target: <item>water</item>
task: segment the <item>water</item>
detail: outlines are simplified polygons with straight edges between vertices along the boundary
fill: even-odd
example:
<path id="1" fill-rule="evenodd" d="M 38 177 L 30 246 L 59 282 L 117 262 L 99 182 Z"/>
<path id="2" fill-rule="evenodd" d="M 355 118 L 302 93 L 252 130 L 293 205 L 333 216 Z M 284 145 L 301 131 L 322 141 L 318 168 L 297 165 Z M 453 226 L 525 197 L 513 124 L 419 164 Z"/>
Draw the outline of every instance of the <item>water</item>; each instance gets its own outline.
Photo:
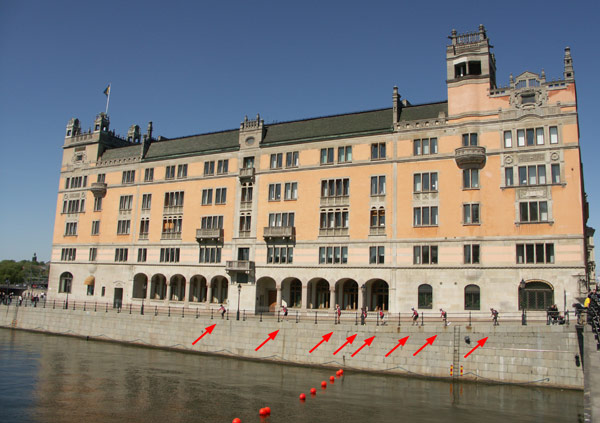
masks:
<path id="1" fill-rule="evenodd" d="M 386 422 L 391 421 L 456 423 L 481 422 L 580 422 L 583 406 L 583 392 L 513 386 L 498 386 L 478 384 L 452 384 L 447 382 L 345 372 L 345 377 L 322 391 L 319 383 L 330 378 L 334 371 L 262 363 L 126 346 L 102 342 L 0 329 L 0 422 L 7 422 L 201 422 L 230 422 L 237 416 L 244 422 L 287 422 Z M 270 406 L 273 414 L 267 419 L 258 418 L 258 409 Z M 302 391 L 309 397 L 304 404 L 297 399 Z M 309 391 L 312 386 L 318 389 L 316 397 L 311 399 Z"/>

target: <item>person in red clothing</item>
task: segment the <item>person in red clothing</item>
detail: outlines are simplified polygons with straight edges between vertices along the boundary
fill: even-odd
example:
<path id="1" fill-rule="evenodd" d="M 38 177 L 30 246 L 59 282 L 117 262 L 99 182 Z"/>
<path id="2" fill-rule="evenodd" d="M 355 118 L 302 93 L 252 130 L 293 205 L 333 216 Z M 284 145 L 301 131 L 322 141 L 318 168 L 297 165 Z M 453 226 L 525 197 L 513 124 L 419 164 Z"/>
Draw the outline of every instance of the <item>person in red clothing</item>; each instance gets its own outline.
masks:
<path id="1" fill-rule="evenodd" d="M 381 322 L 382 325 L 385 325 L 385 319 L 384 321 L 385 315 L 382 308 L 380 306 L 379 308 L 379 318 Z"/>
<path id="2" fill-rule="evenodd" d="M 336 308 L 337 324 L 340 324 L 341 318 L 341 309 L 339 305 L 340 304 L 336 304 Z"/>
<path id="3" fill-rule="evenodd" d="M 226 308 L 221 304 L 219 309 L 218 309 L 221 313 L 222 319 L 223 319 L 226 312 Z"/>
<path id="4" fill-rule="evenodd" d="M 410 309 L 413 311 L 412 324 L 414 327 L 415 323 L 418 327 L 418 321 L 419 315 L 417 311 L 413 308 Z"/>

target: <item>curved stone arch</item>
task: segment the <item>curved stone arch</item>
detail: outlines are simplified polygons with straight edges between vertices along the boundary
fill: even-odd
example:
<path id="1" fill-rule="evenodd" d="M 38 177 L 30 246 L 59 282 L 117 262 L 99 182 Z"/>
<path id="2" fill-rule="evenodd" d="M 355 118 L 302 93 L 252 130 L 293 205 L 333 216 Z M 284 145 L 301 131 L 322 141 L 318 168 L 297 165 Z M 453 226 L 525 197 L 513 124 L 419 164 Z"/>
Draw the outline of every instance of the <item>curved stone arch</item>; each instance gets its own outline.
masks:
<path id="1" fill-rule="evenodd" d="M 167 293 L 167 283 L 168 279 L 164 274 L 160 273 L 155 273 L 150 279 L 150 299 L 158 300 L 162 300 L 166 299 Z"/>
<path id="2" fill-rule="evenodd" d="M 132 289 L 132 298 L 141 299 L 145 299 L 147 295 L 148 283 L 148 276 L 144 273 L 140 272 L 135 274 L 133 278 Z"/>
<path id="3" fill-rule="evenodd" d="M 433 286 L 428 283 L 423 283 L 418 286 L 417 292 L 418 296 L 418 309 L 433 309 Z"/>
<path id="4" fill-rule="evenodd" d="M 363 306 L 359 303 L 359 290 L 360 288 L 358 283 L 355 279 L 351 278 L 343 278 L 338 280 L 335 284 L 336 299 L 336 303 L 339 304 L 342 310 L 357 310 Z"/>
<path id="5" fill-rule="evenodd" d="M 64 271 L 59 277 L 59 285 L 58 292 L 61 293 L 71 293 L 72 288 L 73 284 L 73 274 L 68 271 Z"/>
<path id="6" fill-rule="evenodd" d="M 279 304 L 277 304 L 277 293 L 278 285 L 274 278 L 270 276 L 263 276 L 256 280 L 256 291 L 255 312 L 258 313 L 275 312 Z"/>
<path id="7" fill-rule="evenodd" d="M 331 300 L 331 283 L 327 279 L 320 277 L 314 277 L 307 281 L 307 307 L 313 309 L 328 309 L 332 307 Z"/>
<path id="8" fill-rule="evenodd" d="M 185 297 L 186 285 L 186 278 L 181 274 L 178 273 L 173 275 L 169 278 L 169 301 L 184 301 Z"/>
<path id="9" fill-rule="evenodd" d="M 208 290 L 209 294 L 209 303 L 228 304 L 228 292 L 229 280 L 226 276 L 222 275 L 215 275 L 211 277 L 209 288 Z"/>
<path id="10" fill-rule="evenodd" d="M 372 278 L 365 282 L 365 288 L 366 297 L 365 302 L 367 309 L 372 311 L 379 308 L 385 311 L 389 309 L 389 292 L 390 286 L 388 282 L 380 278 Z"/>
<path id="11" fill-rule="evenodd" d="M 291 308 L 299 308 L 302 306 L 303 284 L 299 278 L 291 276 L 283 279 L 280 284 L 281 290 L 282 305 L 284 304 Z"/>
<path id="12" fill-rule="evenodd" d="M 554 286 L 548 281 L 540 279 L 530 279 L 524 282 L 524 287 L 520 282 L 518 286 L 518 306 L 519 310 L 533 310 L 546 311 L 552 305 L 554 305 Z"/>
<path id="13" fill-rule="evenodd" d="M 481 310 L 481 287 L 476 284 L 467 284 L 464 288 L 464 310 Z"/>
<path id="14" fill-rule="evenodd" d="M 208 290 L 207 279 L 204 275 L 194 274 L 189 278 L 189 282 L 188 297 L 189 302 L 206 302 Z"/>

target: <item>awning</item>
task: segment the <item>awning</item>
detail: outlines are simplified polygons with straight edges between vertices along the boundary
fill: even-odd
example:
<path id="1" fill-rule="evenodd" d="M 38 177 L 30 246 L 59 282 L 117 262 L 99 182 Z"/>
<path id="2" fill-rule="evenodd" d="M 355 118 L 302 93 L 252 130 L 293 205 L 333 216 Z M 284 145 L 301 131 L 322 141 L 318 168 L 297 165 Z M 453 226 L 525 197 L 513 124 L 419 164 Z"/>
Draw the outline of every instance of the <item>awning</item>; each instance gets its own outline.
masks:
<path id="1" fill-rule="evenodd" d="M 91 286 L 89 285 L 94 285 L 95 281 L 95 277 L 93 276 L 89 276 L 85 279 L 84 284 L 84 285 Z"/>

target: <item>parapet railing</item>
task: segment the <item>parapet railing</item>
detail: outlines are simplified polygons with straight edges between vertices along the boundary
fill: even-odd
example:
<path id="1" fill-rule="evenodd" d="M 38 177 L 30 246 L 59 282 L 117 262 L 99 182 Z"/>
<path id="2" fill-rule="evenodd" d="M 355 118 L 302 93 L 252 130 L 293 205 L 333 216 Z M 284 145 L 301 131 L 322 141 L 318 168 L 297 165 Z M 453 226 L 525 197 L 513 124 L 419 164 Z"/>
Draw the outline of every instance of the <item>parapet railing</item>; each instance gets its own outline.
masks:
<path id="1" fill-rule="evenodd" d="M 233 320 L 243 320 L 289 322 L 309 322 L 329 324 L 342 324 L 389 326 L 420 326 L 437 325 L 448 326 L 458 324 L 470 326 L 475 323 L 482 324 L 501 325 L 506 323 L 524 325 L 570 324 L 569 312 L 559 313 L 560 318 L 555 322 L 546 311 L 500 312 L 496 320 L 489 312 L 479 311 L 471 311 L 447 313 L 445 319 L 438 311 L 420 311 L 416 320 L 412 312 L 390 313 L 386 311 L 382 320 L 378 311 L 368 311 L 366 317 L 362 317 L 360 310 L 342 310 L 340 316 L 332 309 L 310 309 L 288 308 L 287 316 L 282 309 L 274 311 L 260 311 L 222 307 L 219 303 L 171 301 L 166 304 L 166 300 L 136 300 L 130 303 L 66 300 L 51 300 L 43 299 L 36 301 L 25 298 L 19 305 L 19 300 L 14 298 L 10 301 L 6 298 L 0 303 L 0 307 L 26 307 L 40 309 L 49 308 L 65 312 L 80 311 L 99 313 L 114 313 L 126 315 L 136 314 L 143 315 L 188 318 L 202 318 Z M 596 310 L 594 331 L 597 335 L 600 328 L 600 304 L 596 302 Z"/>

